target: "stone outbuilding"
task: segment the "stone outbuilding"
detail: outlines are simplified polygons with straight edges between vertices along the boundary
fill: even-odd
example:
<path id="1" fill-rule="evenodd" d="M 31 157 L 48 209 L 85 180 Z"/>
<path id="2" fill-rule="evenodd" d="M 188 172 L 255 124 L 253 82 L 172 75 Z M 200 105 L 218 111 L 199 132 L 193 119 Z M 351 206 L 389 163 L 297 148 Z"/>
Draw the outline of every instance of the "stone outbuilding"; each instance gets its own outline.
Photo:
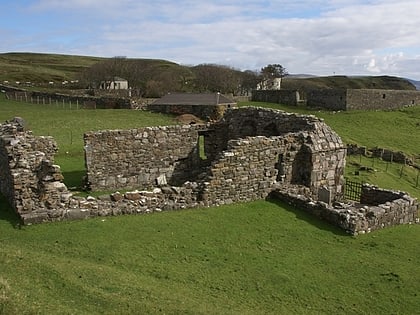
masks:
<path id="1" fill-rule="evenodd" d="M 176 115 L 191 114 L 202 119 L 207 121 L 212 120 L 217 120 L 221 118 L 226 110 L 227 109 L 237 107 L 236 102 L 222 94 L 218 93 L 168 93 L 168 94 L 148 105 L 148 109 L 152 111 Z"/>

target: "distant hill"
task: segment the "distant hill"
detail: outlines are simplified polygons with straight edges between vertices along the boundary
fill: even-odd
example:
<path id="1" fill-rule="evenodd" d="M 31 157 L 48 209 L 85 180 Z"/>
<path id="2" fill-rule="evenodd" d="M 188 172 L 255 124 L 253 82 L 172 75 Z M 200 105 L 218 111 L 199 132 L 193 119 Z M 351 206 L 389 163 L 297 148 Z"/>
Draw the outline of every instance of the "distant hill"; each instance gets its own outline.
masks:
<path id="1" fill-rule="evenodd" d="M 384 89 L 407 90 L 415 90 L 416 88 L 413 84 L 406 79 L 392 76 L 361 76 L 357 77 L 339 76 L 328 76 L 326 77 L 317 77 L 303 78 L 285 77 L 282 83 L 282 87 L 286 89 L 308 90 L 315 89 L 334 88 L 345 89 L 349 88 L 354 89 Z"/>
<path id="2" fill-rule="evenodd" d="M 420 90 L 420 81 L 413 80 L 409 79 L 407 79 L 409 82 L 415 86 L 417 90 Z"/>
<path id="3" fill-rule="evenodd" d="M 156 90 L 156 94 L 161 94 L 167 90 L 174 91 L 182 87 L 183 91 L 193 91 L 198 87 L 190 84 L 203 79 L 221 81 L 216 77 L 222 73 L 222 78 L 241 77 L 238 82 L 243 86 L 246 79 L 244 72 L 227 67 L 214 72 L 202 67 L 180 65 L 171 61 L 155 59 L 135 59 L 122 57 L 123 62 L 120 67 L 115 63 L 121 61 L 121 57 L 111 58 L 54 54 L 28 53 L 2 53 L 0 57 L 0 83 L 7 80 L 11 83 L 20 82 L 32 82 L 38 85 L 46 85 L 44 89 L 49 89 L 48 85 L 49 81 L 57 82 L 74 80 L 84 77 L 88 82 L 92 76 L 101 77 L 118 75 L 128 79 L 132 85 L 148 91 Z M 419 86 L 420 82 L 389 76 L 376 76 L 356 77 L 338 76 L 318 77 L 307 74 L 297 74 L 288 76 L 283 79 L 282 88 L 304 90 L 327 88 L 351 88 L 415 90 Z M 107 66 L 113 66 L 119 69 L 119 73 L 107 73 Z M 219 89 L 204 82 L 205 90 Z M 199 90 L 203 90 L 202 84 Z"/>

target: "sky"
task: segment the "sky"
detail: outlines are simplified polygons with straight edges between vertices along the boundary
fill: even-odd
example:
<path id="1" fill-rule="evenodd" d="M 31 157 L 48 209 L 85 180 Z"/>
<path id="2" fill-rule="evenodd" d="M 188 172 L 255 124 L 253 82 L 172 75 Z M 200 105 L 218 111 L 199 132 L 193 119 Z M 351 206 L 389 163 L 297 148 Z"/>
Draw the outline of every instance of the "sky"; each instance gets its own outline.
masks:
<path id="1" fill-rule="evenodd" d="M 296 0 L 292 1 L 238 0 L 76 0 L 0 0 L 0 53 L 20 52 L 54 53 L 103 57 L 125 56 L 129 58 L 141 58 L 164 59 L 184 65 L 211 64 L 225 65 L 242 70 L 258 70 L 269 64 L 280 64 L 291 74 L 334 75 L 391 75 L 420 80 L 420 0 L 414 0 Z"/>

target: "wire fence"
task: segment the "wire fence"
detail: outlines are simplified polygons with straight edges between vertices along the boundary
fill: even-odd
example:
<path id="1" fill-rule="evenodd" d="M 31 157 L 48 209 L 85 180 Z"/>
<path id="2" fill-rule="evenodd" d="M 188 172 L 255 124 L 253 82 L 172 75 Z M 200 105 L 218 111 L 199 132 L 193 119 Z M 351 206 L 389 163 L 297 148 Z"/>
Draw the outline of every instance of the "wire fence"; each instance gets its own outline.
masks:
<path id="1" fill-rule="evenodd" d="M 74 100 L 63 98 L 62 99 L 47 97 L 42 97 L 38 96 L 34 97 L 33 96 L 29 96 L 25 93 L 6 93 L 6 99 L 15 101 L 27 103 L 41 105 L 48 105 L 53 106 L 57 108 L 68 109 L 74 109 L 76 110 L 84 108 L 84 102 L 79 102 L 79 99 Z"/>

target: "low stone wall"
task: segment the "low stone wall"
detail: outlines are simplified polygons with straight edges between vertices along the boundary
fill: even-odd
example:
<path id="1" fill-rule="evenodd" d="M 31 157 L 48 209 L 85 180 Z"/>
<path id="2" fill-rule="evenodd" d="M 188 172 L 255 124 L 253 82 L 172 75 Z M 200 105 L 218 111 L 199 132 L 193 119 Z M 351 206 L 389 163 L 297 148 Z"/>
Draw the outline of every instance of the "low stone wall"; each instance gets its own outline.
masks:
<path id="1" fill-rule="evenodd" d="M 364 185 L 362 192 L 362 200 L 368 201 L 370 204 L 342 203 L 336 203 L 332 206 L 320 201 L 313 200 L 299 187 L 290 187 L 276 190 L 271 193 L 269 197 L 278 199 L 292 205 L 297 208 L 304 210 L 344 230 L 351 235 L 355 235 L 367 233 L 376 230 L 396 225 L 418 223 L 418 218 L 419 204 L 417 200 L 411 197 L 406 193 L 380 189 L 373 186 Z"/>

